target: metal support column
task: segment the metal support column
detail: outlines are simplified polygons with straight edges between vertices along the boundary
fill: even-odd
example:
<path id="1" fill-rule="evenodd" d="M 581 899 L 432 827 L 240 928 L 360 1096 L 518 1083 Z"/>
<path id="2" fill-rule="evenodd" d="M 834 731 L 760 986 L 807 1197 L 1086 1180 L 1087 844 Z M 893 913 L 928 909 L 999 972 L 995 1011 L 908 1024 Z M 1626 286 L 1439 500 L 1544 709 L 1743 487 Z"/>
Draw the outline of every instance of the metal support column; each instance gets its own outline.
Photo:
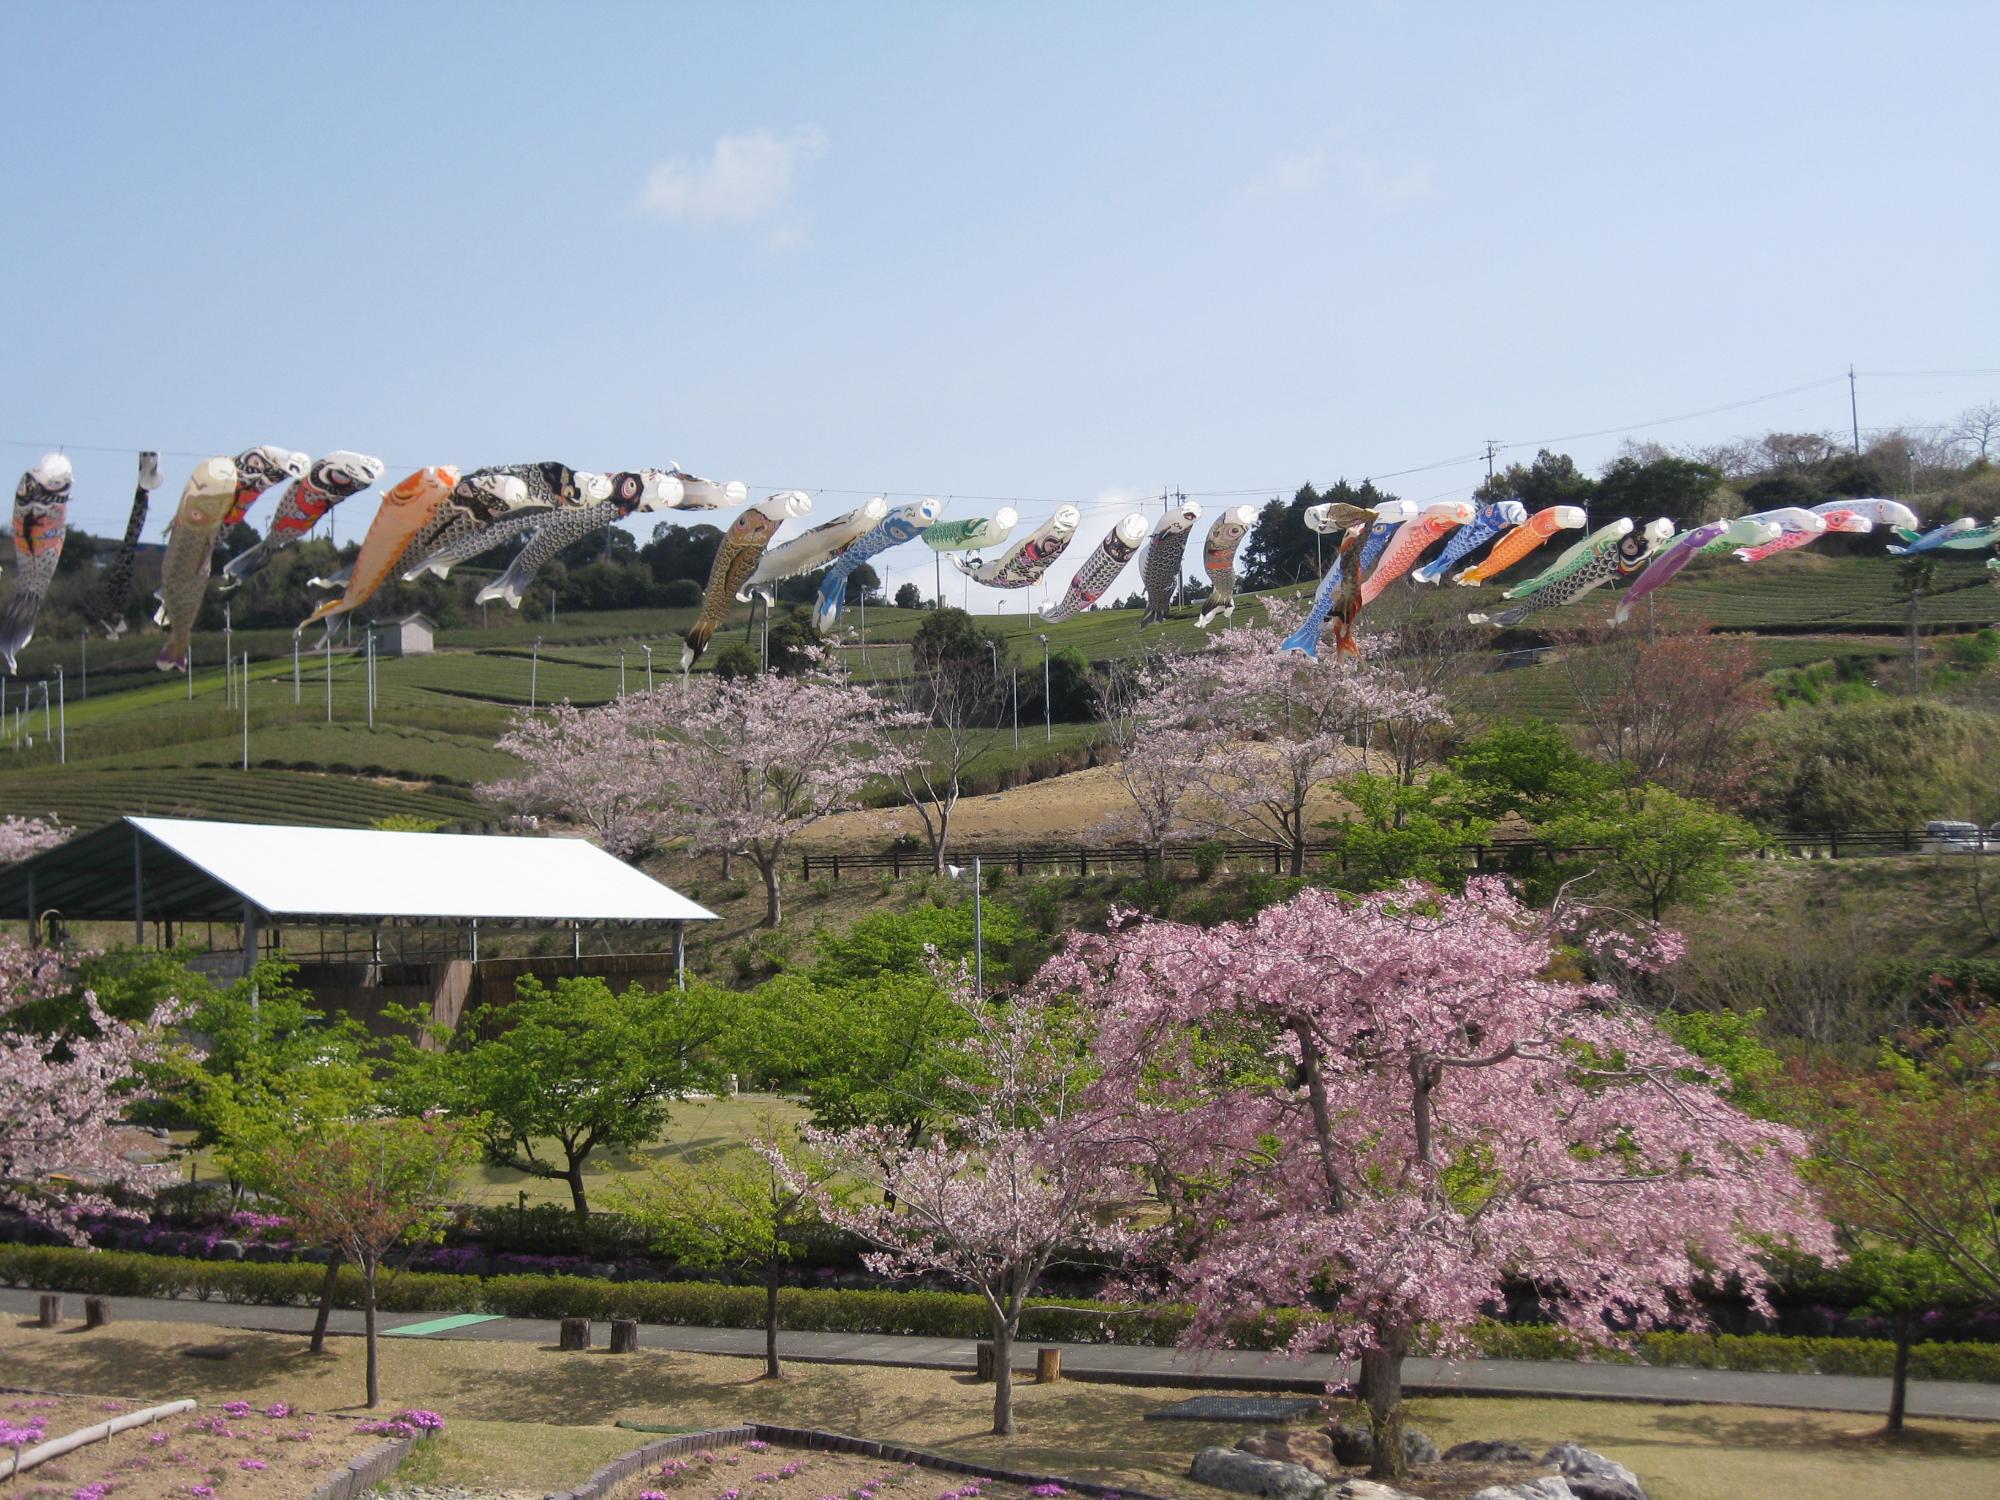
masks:
<path id="1" fill-rule="evenodd" d="M 143 855 L 142 836 L 136 827 L 133 831 L 134 931 L 134 941 L 136 946 L 143 946 L 145 940 L 143 910 Z"/>
<path id="2" fill-rule="evenodd" d="M 677 921 L 674 925 L 674 947 L 677 988 L 683 992 L 686 988 L 686 923 Z"/>

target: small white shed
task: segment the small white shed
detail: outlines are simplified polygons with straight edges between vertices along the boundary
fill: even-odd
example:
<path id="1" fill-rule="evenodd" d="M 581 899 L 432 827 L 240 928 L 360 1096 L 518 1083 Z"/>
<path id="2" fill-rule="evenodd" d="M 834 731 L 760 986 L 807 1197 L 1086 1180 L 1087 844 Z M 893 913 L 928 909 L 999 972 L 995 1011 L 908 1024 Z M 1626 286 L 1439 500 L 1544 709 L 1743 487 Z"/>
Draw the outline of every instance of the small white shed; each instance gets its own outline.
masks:
<path id="1" fill-rule="evenodd" d="M 403 657 L 433 653 L 436 623 L 421 613 L 413 613 L 402 618 L 377 624 L 375 628 L 375 649 L 378 656 Z"/>

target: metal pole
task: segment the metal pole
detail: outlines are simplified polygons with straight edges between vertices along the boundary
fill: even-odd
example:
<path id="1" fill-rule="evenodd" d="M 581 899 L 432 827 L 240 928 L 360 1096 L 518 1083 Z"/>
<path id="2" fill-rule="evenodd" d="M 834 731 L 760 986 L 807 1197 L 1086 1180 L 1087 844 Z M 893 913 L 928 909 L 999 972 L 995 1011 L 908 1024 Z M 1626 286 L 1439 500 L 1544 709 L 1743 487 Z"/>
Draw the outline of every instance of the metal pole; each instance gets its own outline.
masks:
<path id="1" fill-rule="evenodd" d="M 762 670 L 766 673 L 770 671 L 769 638 L 771 606 L 767 603 L 763 611 L 763 625 L 761 641 Z"/>
<path id="2" fill-rule="evenodd" d="M 134 927 L 134 945 L 144 945 L 143 895 L 143 851 L 142 836 L 138 829 L 134 827 L 133 832 Z"/>
<path id="3" fill-rule="evenodd" d="M 249 654 L 246 650 L 242 658 L 242 719 L 242 769 L 247 772 L 249 768 L 249 719 L 248 674 Z"/>
<path id="4" fill-rule="evenodd" d="M 331 667 L 331 630 L 329 627 L 323 641 L 325 672 L 325 719 L 330 725 L 333 721 L 333 697 Z"/>
<path id="5" fill-rule="evenodd" d="M 649 694 L 654 690 L 653 671 L 653 651 L 650 644 L 642 644 L 641 649 L 645 656 L 647 690 Z"/>
<path id="6" fill-rule="evenodd" d="M 42 685 L 44 702 L 44 727 L 45 737 L 52 736 L 54 731 L 50 700 L 49 684 L 47 679 L 43 679 Z"/>
<path id="7" fill-rule="evenodd" d="M 621 647 L 619 654 L 619 680 L 618 695 L 621 699 L 626 693 L 626 677 L 625 673 L 626 653 Z"/>
<path id="8" fill-rule="evenodd" d="M 534 711 L 537 705 L 538 677 L 538 653 L 542 638 L 537 637 L 531 645 L 531 662 L 530 711 Z"/>
<path id="9" fill-rule="evenodd" d="M 1856 391 L 1856 379 L 1854 367 L 1850 364 L 1849 376 L 1851 417 L 1853 432 L 1853 452 L 1858 455 L 1861 451 L 1858 423 L 1858 397 Z"/>
<path id="10" fill-rule="evenodd" d="M 365 643 L 365 671 L 367 706 L 367 727 L 372 731 L 374 727 L 375 694 L 374 690 L 375 656 L 374 628 L 371 622 L 367 629 Z"/>
<path id="11" fill-rule="evenodd" d="M 225 605 L 225 676 L 226 704 L 234 704 L 235 688 L 233 668 L 233 642 L 230 606 Z"/>
<path id="12" fill-rule="evenodd" d="M 300 649 L 298 635 L 294 636 L 293 669 L 294 705 L 298 705 L 300 701 Z"/>
<path id="13" fill-rule="evenodd" d="M 1052 742 L 1052 711 L 1050 677 L 1050 664 L 1049 639 L 1044 633 L 1037 636 L 1044 648 L 1044 698 L 1045 720 L 1045 744 Z"/>
<path id="14" fill-rule="evenodd" d="M 87 700 L 88 694 L 87 659 L 88 627 L 80 631 L 80 700 Z"/>
<path id="15" fill-rule="evenodd" d="M 1018 751 L 1020 744 L 1018 714 L 1018 665 L 1010 665 L 1011 675 L 1012 723 L 1013 749 Z"/>
<path id="16" fill-rule="evenodd" d="M 59 764 L 66 764 L 66 711 L 63 669 L 58 663 L 57 668 L 58 723 Z"/>
<path id="17" fill-rule="evenodd" d="M 982 884 L 982 867 L 980 858 L 976 855 L 973 860 L 973 898 L 975 933 L 975 989 L 976 997 L 983 999 L 983 930 L 981 896 Z"/>

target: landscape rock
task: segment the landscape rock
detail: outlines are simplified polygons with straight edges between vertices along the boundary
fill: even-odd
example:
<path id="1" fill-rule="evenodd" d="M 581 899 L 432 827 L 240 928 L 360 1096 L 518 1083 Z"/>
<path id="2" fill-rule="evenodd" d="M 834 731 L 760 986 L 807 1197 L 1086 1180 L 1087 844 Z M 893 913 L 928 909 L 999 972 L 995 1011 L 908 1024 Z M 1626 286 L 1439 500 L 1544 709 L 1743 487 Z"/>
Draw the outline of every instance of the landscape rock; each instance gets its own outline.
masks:
<path id="1" fill-rule="evenodd" d="M 241 1242 L 229 1239 L 218 1239 L 210 1251 L 211 1258 L 219 1260 L 240 1261 L 244 1258 L 244 1248 Z"/>
<path id="2" fill-rule="evenodd" d="M 1530 1463 L 1535 1461 L 1531 1452 L 1517 1444 L 1503 1440 L 1471 1440 L 1456 1444 L 1446 1450 L 1442 1456 L 1444 1461 L 1477 1463 L 1496 1462 Z"/>
<path id="3" fill-rule="evenodd" d="M 1343 1420 L 1333 1425 L 1330 1430 L 1332 1451 L 1337 1463 L 1348 1466 L 1373 1465 L 1376 1447 L 1369 1427 Z M 1429 1436 L 1418 1428 L 1406 1426 L 1403 1432 L 1403 1455 L 1406 1466 L 1438 1462 L 1439 1453 Z"/>
<path id="4" fill-rule="evenodd" d="M 1576 1444 L 1566 1442 L 1555 1445 L 1542 1457 L 1542 1462 L 1557 1466 L 1579 1500 L 1648 1500 L 1636 1476 L 1629 1469 L 1602 1455 Z"/>
<path id="5" fill-rule="evenodd" d="M 1421 1500 L 1421 1498 L 1375 1481 L 1358 1479 L 1348 1479 L 1326 1491 L 1323 1500 Z"/>
<path id="6" fill-rule="evenodd" d="M 1236 1445 L 1239 1449 L 1261 1457 L 1309 1468 L 1332 1481 L 1343 1477 L 1340 1465 L 1335 1458 L 1330 1435 L 1323 1430 L 1281 1428 L 1264 1430 L 1245 1437 Z"/>
<path id="7" fill-rule="evenodd" d="M 1188 1472 L 1193 1480 L 1238 1493 L 1262 1497 L 1266 1500 L 1321 1500 L 1329 1488 L 1324 1476 L 1301 1465 L 1270 1460 L 1236 1448 L 1208 1447 L 1198 1452 Z"/>
<path id="8" fill-rule="evenodd" d="M 1576 1500 L 1576 1493 L 1564 1479 L 1558 1476 L 1545 1476 L 1536 1479 L 1519 1481 L 1484 1488 L 1472 1496 L 1470 1500 Z"/>

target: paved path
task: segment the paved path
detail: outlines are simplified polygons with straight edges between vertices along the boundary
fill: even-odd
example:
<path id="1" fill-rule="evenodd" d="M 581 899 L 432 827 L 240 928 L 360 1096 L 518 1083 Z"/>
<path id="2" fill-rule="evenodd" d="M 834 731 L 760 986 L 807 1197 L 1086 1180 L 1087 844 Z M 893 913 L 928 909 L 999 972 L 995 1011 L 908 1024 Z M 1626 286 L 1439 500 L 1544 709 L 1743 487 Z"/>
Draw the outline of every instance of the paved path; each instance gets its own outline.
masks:
<path id="1" fill-rule="evenodd" d="M 1496 1394 L 1743 1405 L 1876 1413 L 1886 1411 L 1890 1384 L 1886 1378 L 1717 1371 L 1551 1361 L 1409 1359 L 1404 1370 L 1407 1389 L 1423 1394 Z M 1332 1358 L 1296 1360 L 1256 1351 L 1216 1351 L 1200 1354 L 1141 1346 L 1063 1345 L 1064 1374 L 1078 1379 L 1243 1390 L 1319 1390 L 1337 1371 Z M 780 1332 L 780 1355 L 798 1361 L 970 1370 L 974 1343 L 961 1339 L 812 1332 Z M 315 1309 L 166 1299 L 114 1298 L 113 1318 L 296 1333 L 310 1331 Z M 1912 1380 L 1908 1408 L 1912 1416 L 2000 1421 L 2000 1385 Z M 761 1358 L 762 1330 L 640 1325 L 642 1347 Z M 558 1330 L 556 1320 L 494 1318 L 420 1336 L 457 1339 L 523 1341 L 555 1347 Z M 0 1288 L 0 1314 L 30 1316 L 37 1312 L 38 1291 Z M 436 1313 L 381 1313 L 377 1322 L 384 1332 L 443 1321 Z M 361 1313 L 336 1309 L 329 1325 L 336 1334 L 362 1332 Z M 66 1313 L 80 1320 L 82 1297 L 68 1293 Z M 599 1324 L 593 1337 L 597 1346 L 608 1344 L 608 1326 Z"/>

